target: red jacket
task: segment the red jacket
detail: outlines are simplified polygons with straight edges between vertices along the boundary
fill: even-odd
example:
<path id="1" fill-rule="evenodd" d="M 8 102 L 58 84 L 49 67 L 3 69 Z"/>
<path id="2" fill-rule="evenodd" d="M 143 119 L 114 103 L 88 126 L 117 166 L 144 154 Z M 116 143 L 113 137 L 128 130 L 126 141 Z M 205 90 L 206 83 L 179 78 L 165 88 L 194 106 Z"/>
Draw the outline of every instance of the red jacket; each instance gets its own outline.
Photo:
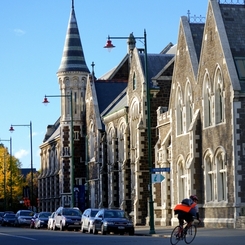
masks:
<path id="1" fill-rule="evenodd" d="M 190 212 L 191 214 L 192 212 L 195 217 L 196 213 L 195 211 L 194 211 L 195 209 L 196 203 L 194 203 L 191 205 L 190 206 L 180 203 L 181 204 L 177 204 L 174 209 L 175 212 L 178 213 L 178 211 L 182 211 L 188 213 Z M 195 214 L 193 213 L 194 212 L 195 212 Z"/>

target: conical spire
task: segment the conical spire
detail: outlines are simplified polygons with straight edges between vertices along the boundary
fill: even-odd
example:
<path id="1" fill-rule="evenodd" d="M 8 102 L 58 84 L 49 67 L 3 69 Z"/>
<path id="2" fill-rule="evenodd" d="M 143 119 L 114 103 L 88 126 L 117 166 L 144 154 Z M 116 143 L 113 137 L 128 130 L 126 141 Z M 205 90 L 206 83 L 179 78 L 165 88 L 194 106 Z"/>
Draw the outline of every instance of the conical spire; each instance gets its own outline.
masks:
<path id="1" fill-rule="evenodd" d="M 65 43 L 64 47 L 63 54 L 60 66 L 57 73 L 62 72 L 78 71 L 85 72 L 89 72 L 89 70 L 86 64 L 82 46 L 78 28 L 74 9 L 74 1 L 72 0 L 72 8 L 68 25 Z"/>

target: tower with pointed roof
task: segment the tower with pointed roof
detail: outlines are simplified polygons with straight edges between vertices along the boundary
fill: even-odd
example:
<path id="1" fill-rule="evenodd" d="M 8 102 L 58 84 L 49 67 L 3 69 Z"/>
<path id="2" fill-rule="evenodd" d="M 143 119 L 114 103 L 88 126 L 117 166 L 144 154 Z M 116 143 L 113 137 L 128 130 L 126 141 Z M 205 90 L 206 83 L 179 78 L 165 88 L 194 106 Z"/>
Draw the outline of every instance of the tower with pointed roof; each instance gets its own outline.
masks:
<path id="1" fill-rule="evenodd" d="M 60 93 L 61 105 L 61 116 L 54 125 L 49 126 L 42 146 L 40 146 L 41 150 L 41 175 L 39 185 L 39 192 L 40 210 L 47 210 L 51 211 L 56 210 L 59 206 L 68 207 L 77 206 L 81 208 L 81 203 L 78 202 L 79 197 L 73 192 L 76 188 L 84 187 L 86 175 L 85 160 L 85 137 L 84 133 L 85 123 L 85 93 L 87 76 L 90 72 L 86 64 L 75 13 L 74 6 L 74 1 L 72 0 L 72 5 L 65 41 L 62 58 L 57 74 L 60 89 Z"/>

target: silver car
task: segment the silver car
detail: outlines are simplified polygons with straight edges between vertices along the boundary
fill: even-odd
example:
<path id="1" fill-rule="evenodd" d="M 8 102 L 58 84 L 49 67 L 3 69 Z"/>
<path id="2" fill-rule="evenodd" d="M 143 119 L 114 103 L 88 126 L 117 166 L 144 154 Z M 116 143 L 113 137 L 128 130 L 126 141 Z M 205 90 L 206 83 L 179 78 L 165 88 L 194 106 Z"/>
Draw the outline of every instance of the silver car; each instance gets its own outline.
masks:
<path id="1" fill-rule="evenodd" d="M 16 213 L 15 218 L 15 224 L 13 225 L 18 226 L 30 226 L 31 220 L 33 217 L 35 213 L 33 211 L 29 210 L 20 210 Z"/>
<path id="2" fill-rule="evenodd" d="M 79 210 L 72 208 L 67 208 L 61 207 L 57 209 L 54 216 L 55 229 L 66 230 L 71 229 L 80 230 L 81 226 L 81 213 Z"/>
<path id="3" fill-rule="evenodd" d="M 90 208 L 88 209 L 87 209 L 83 212 L 81 220 L 81 230 L 84 234 L 87 230 L 88 233 L 92 233 L 93 228 L 93 224 L 94 218 L 97 213 L 99 210 L 100 209 Z"/>

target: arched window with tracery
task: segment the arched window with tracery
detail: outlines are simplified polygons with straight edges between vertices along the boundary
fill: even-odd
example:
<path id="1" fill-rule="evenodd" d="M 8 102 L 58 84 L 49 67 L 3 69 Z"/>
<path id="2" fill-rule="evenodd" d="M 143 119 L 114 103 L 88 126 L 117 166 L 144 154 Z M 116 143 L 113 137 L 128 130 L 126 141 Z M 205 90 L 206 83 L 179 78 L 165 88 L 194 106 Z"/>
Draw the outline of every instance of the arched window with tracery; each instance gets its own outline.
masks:
<path id="1" fill-rule="evenodd" d="M 178 162 L 177 166 L 178 166 L 177 172 L 178 174 L 178 191 L 178 201 L 181 202 L 185 197 L 186 199 L 187 193 L 187 178 L 188 176 L 187 171 L 185 167 L 185 164 L 183 159 L 180 159 Z"/>
<path id="2" fill-rule="evenodd" d="M 215 123 L 218 124 L 224 122 L 224 86 L 222 74 L 220 68 L 217 68 L 215 75 L 214 84 L 215 90 L 214 94 L 215 98 Z"/>
<path id="3" fill-rule="evenodd" d="M 92 121 L 89 128 L 89 142 L 88 147 L 89 157 L 90 161 L 94 156 L 94 148 L 95 144 L 94 133 L 94 125 Z"/>
<path id="4" fill-rule="evenodd" d="M 205 181 L 206 189 L 205 187 L 206 197 L 206 202 L 214 201 L 215 199 L 215 173 L 216 175 L 215 167 L 213 163 L 213 158 L 211 154 L 212 153 L 207 153 L 204 159 L 205 165 Z"/>
<path id="5" fill-rule="evenodd" d="M 125 123 L 121 123 L 119 126 L 118 135 L 118 159 L 120 163 L 122 163 L 124 159 L 124 136 L 126 125 Z"/>
<path id="6" fill-rule="evenodd" d="M 185 128 L 186 132 L 187 132 L 192 121 L 193 115 L 193 99 L 191 85 L 189 81 L 188 81 L 186 85 L 185 94 L 185 101 L 186 117 L 186 126 Z"/>
<path id="7" fill-rule="evenodd" d="M 215 162 L 217 166 L 217 187 L 218 201 L 223 201 L 227 200 L 227 189 L 226 185 L 227 181 L 227 173 L 225 157 L 225 152 L 221 149 L 219 149 L 216 154 L 215 157 Z"/>
<path id="8" fill-rule="evenodd" d="M 139 120 L 139 104 L 137 100 L 135 99 L 132 104 L 130 112 L 131 122 L 130 126 L 131 128 L 130 132 L 131 132 L 130 136 L 131 142 L 131 158 L 132 162 L 135 162 L 138 156 L 137 155 L 137 127 Z"/>
<path id="9" fill-rule="evenodd" d="M 205 75 L 203 86 L 203 92 L 204 108 L 203 112 L 204 120 L 204 127 L 208 127 L 212 125 L 212 113 L 213 109 L 212 104 L 212 88 L 211 84 L 210 79 L 207 73 Z"/>
<path id="10" fill-rule="evenodd" d="M 183 133 L 183 99 L 182 92 L 180 86 L 178 86 L 176 94 L 176 103 L 175 101 L 176 107 L 176 127 L 177 135 L 179 135 Z"/>

